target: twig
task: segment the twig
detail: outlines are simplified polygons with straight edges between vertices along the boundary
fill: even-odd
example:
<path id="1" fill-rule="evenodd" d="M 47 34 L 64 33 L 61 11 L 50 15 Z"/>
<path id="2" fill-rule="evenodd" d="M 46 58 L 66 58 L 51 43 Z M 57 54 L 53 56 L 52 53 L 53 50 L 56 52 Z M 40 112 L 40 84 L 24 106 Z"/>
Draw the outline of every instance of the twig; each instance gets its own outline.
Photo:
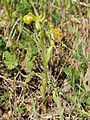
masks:
<path id="1" fill-rule="evenodd" d="M 83 6 L 88 7 L 88 5 L 86 3 L 82 2 L 78 3 Z M 74 0 L 72 1 L 77 3 L 79 1 L 76 0 Z"/>
<path id="2" fill-rule="evenodd" d="M 14 82 L 15 82 L 15 81 L 5 77 L 5 76 L 0 75 L 0 79 L 1 78 L 7 81 Z M 16 83 L 26 86 L 25 82 L 20 81 L 16 81 Z"/>

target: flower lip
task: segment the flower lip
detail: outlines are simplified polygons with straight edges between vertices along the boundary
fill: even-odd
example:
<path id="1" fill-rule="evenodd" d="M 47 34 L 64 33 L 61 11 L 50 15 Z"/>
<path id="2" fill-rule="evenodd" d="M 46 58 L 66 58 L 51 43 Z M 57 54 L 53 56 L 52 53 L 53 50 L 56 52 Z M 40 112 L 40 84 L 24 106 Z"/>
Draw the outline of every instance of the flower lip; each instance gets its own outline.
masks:
<path id="1" fill-rule="evenodd" d="M 23 17 L 23 21 L 27 24 L 29 24 L 33 21 L 33 17 L 28 15 L 26 15 Z"/>
<path id="2" fill-rule="evenodd" d="M 55 28 L 53 28 L 52 31 L 53 33 L 58 35 L 58 34 L 62 33 L 61 29 Z"/>
<path id="3" fill-rule="evenodd" d="M 62 31 L 61 29 L 57 28 L 53 28 L 52 31 L 58 40 L 61 40 L 63 36 Z"/>

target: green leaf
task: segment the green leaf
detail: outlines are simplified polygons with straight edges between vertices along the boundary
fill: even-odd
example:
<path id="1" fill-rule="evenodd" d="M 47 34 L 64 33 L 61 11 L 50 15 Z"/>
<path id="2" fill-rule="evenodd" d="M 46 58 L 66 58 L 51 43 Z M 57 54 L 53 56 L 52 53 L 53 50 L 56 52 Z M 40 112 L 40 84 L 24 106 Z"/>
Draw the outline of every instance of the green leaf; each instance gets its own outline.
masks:
<path id="1" fill-rule="evenodd" d="M 59 95 L 58 97 L 57 89 L 54 89 L 52 93 L 53 93 L 53 99 L 56 104 L 58 104 L 59 100 Z"/>
<path id="2" fill-rule="evenodd" d="M 72 67 L 65 67 L 64 70 L 65 74 L 69 77 L 72 78 Z"/>
<path id="3" fill-rule="evenodd" d="M 90 93 L 88 91 L 87 95 L 85 95 L 82 99 L 83 102 L 90 106 Z"/>
<path id="4" fill-rule="evenodd" d="M 20 105 L 18 107 L 18 111 L 19 113 L 23 113 L 25 111 L 26 107 L 25 103 L 20 103 Z"/>
<path id="5" fill-rule="evenodd" d="M 86 100 L 86 104 L 89 105 L 90 105 L 90 96 L 88 96 L 88 98 Z"/>
<path id="6" fill-rule="evenodd" d="M 5 91 L 4 92 L 0 92 L 0 105 L 4 103 L 4 107 L 7 108 L 11 107 L 10 106 L 10 103 L 8 99 L 9 97 L 9 93 Z"/>
<path id="7" fill-rule="evenodd" d="M 25 67 L 27 71 L 32 69 L 33 65 L 33 64 L 35 57 L 34 58 L 30 60 L 31 59 L 26 56 L 25 59 Z"/>
<path id="8" fill-rule="evenodd" d="M 58 94 L 57 88 L 55 88 L 52 93 L 53 93 L 53 99 L 55 103 L 57 106 L 61 119 L 64 120 L 63 117 L 64 112 L 64 108 L 62 107 L 60 102 L 60 98 Z"/>
<path id="9" fill-rule="evenodd" d="M 5 107 L 8 108 L 10 107 L 10 101 L 8 100 L 6 100 Z"/>
<path id="10" fill-rule="evenodd" d="M 74 83 L 79 83 L 79 79 L 80 75 L 79 77 L 80 73 L 79 75 L 80 71 L 78 68 L 72 67 L 66 67 L 63 69 L 65 73 L 66 74 L 68 79 L 68 83 L 71 85 L 72 85 L 74 81 Z"/>
<path id="11" fill-rule="evenodd" d="M 87 71 L 87 63 L 86 62 L 82 62 L 79 67 L 78 70 L 79 68 L 79 72 L 83 74 L 84 77 Z"/>
<path id="12" fill-rule="evenodd" d="M 45 65 L 47 66 L 48 63 L 50 59 L 52 50 L 54 46 L 50 46 L 47 50 L 46 56 Z"/>
<path id="13" fill-rule="evenodd" d="M 12 55 L 10 52 L 6 51 L 4 53 L 4 58 L 5 58 L 4 62 L 8 68 L 8 69 L 12 70 L 11 69 L 15 68 L 18 64 L 16 57 L 17 56 L 13 53 Z"/>
<path id="14" fill-rule="evenodd" d="M 25 67 L 27 71 L 30 71 L 32 69 L 34 61 L 36 57 L 34 56 L 29 55 L 31 56 L 28 55 L 31 53 L 27 54 L 26 53 L 25 62 Z"/>
<path id="15" fill-rule="evenodd" d="M 74 54 L 74 58 L 81 62 L 84 61 L 85 61 L 85 56 L 83 54 L 82 43 L 80 43 L 77 48 L 77 49 Z"/>

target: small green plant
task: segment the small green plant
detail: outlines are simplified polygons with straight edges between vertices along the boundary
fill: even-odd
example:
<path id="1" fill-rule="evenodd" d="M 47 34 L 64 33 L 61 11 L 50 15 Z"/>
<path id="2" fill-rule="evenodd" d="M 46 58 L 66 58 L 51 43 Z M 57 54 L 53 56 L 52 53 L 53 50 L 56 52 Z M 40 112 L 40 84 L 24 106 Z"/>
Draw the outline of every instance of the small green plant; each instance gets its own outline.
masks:
<path id="1" fill-rule="evenodd" d="M 5 65 L 9 68 L 8 69 L 12 70 L 11 69 L 15 68 L 18 64 L 15 53 L 11 53 L 7 51 L 6 51 L 2 54 L 4 54 L 4 61 Z"/>
<path id="2" fill-rule="evenodd" d="M 26 108 L 26 107 L 25 103 L 20 103 L 18 107 L 18 112 L 22 114 L 23 113 L 25 112 Z"/>
<path id="3" fill-rule="evenodd" d="M 82 43 L 80 43 L 77 48 L 73 56 L 75 59 L 81 62 L 85 61 L 83 62 L 85 62 L 86 59 L 84 55 L 83 54 L 83 48 L 82 50 L 83 46 Z"/>
<path id="4" fill-rule="evenodd" d="M 10 107 L 9 94 L 10 93 L 3 91 L 5 92 L 0 92 L 0 106 L 1 106 L 7 109 Z"/>
<path id="5" fill-rule="evenodd" d="M 60 97 L 58 94 L 57 88 L 56 87 L 53 91 L 53 99 L 56 105 L 57 105 L 58 111 L 60 115 L 60 119 L 63 120 L 64 120 L 64 108 L 61 106 Z"/>

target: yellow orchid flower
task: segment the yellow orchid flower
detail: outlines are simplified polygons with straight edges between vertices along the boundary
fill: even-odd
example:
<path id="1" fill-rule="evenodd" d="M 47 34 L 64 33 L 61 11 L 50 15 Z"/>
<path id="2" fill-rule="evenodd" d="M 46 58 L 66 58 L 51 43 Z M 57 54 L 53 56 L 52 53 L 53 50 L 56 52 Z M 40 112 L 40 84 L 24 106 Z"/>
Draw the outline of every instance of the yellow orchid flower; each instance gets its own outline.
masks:
<path id="1" fill-rule="evenodd" d="M 28 14 L 23 17 L 23 19 L 24 23 L 29 24 L 33 21 L 36 21 L 37 17 L 38 16 L 33 15 L 30 11 Z"/>
<path id="2" fill-rule="evenodd" d="M 40 22 L 42 22 L 45 18 L 45 14 L 43 17 L 42 15 L 38 16 L 33 15 L 30 11 L 28 14 L 23 17 L 23 19 L 24 23 L 29 24 L 34 21 L 35 23 L 36 30 L 37 29 L 41 28 L 40 27 Z"/>
<path id="3" fill-rule="evenodd" d="M 61 40 L 63 38 L 63 34 L 61 29 L 59 28 L 54 28 L 52 24 L 49 24 L 47 32 L 47 36 L 48 34 L 51 35 L 51 38 L 56 41 Z"/>
<path id="4" fill-rule="evenodd" d="M 61 40 L 63 36 L 62 31 L 61 29 L 57 28 L 52 28 L 52 32 L 55 36 L 57 39 L 57 40 Z"/>

